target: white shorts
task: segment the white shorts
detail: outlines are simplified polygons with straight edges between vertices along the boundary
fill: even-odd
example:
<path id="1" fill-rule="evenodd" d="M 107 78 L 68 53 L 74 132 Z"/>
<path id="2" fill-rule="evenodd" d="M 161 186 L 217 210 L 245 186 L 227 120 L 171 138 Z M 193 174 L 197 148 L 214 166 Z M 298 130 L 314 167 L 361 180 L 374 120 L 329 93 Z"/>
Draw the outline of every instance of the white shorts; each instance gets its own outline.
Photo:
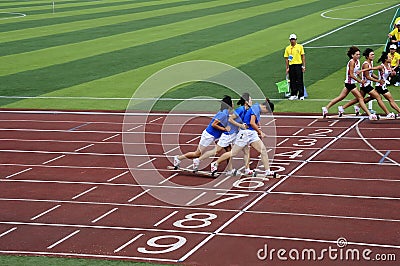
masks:
<path id="1" fill-rule="evenodd" d="M 212 144 L 215 140 L 215 137 L 209 133 L 205 130 L 202 133 L 201 138 L 199 144 L 200 145 L 206 147 L 207 147 Z"/>
<path id="2" fill-rule="evenodd" d="M 234 143 L 236 139 L 237 133 L 232 133 L 234 134 L 222 134 L 217 144 L 219 146 L 224 148 L 230 146 L 228 145 L 234 144 Z"/>
<path id="3" fill-rule="evenodd" d="M 260 140 L 260 139 L 257 132 L 254 130 L 250 130 L 246 129 L 248 130 L 240 130 L 236 138 L 235 145 L 239 146 L 240 147 L 244 147 L 256 141 Z"/>

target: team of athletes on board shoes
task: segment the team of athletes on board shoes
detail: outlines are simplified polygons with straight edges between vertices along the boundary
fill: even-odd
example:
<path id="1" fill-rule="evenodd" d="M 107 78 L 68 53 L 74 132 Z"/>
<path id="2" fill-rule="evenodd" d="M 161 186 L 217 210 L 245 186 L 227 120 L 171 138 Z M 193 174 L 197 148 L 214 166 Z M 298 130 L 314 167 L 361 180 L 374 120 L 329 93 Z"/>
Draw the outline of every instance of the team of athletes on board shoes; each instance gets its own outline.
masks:
<path id="1" fill-rule="evenodd" d="M 249 93 L 244 93 L 238 102 L 239 107 L 235 109 L 232 100 L 230 96 L 225 96 L 221 101 L 220 111 L 213 117 L 207 127 L 203 131 L 197 149 L 194 151 L 175 156 L 173 162 L 175 169 L 179 169 L 181 160 L 186 159 L 193 159 L 193 172 L 198 171 L 201 162 L 205 159 L 216 155 L 225 149 L 225 152 L 215 161 L 211 163 L 211 175 L 216 174 L 222 162 L 228 161 L 226 175 L 245 175 L 252 176 L 258 173 L 266 177 L 272 177 L 277 178 L 280 176 L 275 172 L 270 170 L 269 160 L 267 150 L 261 139 L 265 137 L 265 133 L 261 130 L 259 126 L 261 114 L 272 113 L 274 109 L 273 103 L 267 99 L 261 103 L 253 103 Z M 255 169 L 250 170 L 250 147 L 254 148 L 260 155 L 260 160 L 264 167 L 263 171 Z M 243 173 L 232 167 L 232 162 L 231 158 L 235 156 L 243 150 L 244 155 L 244 162 L 245 168 Z M 218 141 L 214 149 L 206 151 L 207 148 L 216 141 Z"/>

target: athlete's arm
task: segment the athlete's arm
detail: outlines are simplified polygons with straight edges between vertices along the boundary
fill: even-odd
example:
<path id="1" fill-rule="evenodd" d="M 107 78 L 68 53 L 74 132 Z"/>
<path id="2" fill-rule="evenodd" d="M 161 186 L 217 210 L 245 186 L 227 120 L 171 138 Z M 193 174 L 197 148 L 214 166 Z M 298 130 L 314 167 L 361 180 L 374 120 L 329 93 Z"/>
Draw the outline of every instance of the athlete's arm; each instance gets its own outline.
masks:
<path id="1" fill-rule="evenodd" d="M 265 135 L 260 129 L 258 126 L 258 124 L 256 122 L 256 117 L 255 115 L 251 115 L 250 124 L 253 129 L 257 131 L 257 132 L 260 137 L 264 137 Z"/>
<path id="2" fill-rule="evenodd" d="M 224 131 L 228 131 L 230 130 L 229 126 L 225 127 L 221 126 L 220 121 L 217 119 L 215 119 L 212 124 L 212 127 L 219 130 Z"/>

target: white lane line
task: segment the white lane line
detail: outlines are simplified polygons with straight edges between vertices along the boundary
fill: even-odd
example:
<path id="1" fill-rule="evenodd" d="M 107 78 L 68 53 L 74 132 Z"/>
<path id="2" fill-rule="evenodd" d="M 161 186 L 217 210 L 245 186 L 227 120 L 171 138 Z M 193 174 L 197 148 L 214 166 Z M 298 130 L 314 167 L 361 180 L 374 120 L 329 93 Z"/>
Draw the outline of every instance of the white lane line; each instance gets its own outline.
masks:
<path id="1" fill-rule="evenodd" d="M 282 145 L 282 144 L 286 142 L 291 138 L 285 138 L 285 139 L 276 145 L 278 147 Z"/>
<path id="2" fill-rule="evenodd" d="M 331 127 L 335 126 L 334 125 L 340 121 L 341 120 L 335 120 L 330 124 L 327 126 Z"/>
<path id="3" fill-rule="evenodd" d="M 294 133 L 293 132 L 293 136 L 295 136 L 302 132 L 304 129 L 302 128 L 300 129 Z"/>
<path id="4" fill-rule="evenodd" d="M 0 238 L 8 234 L 17 229 L 17 227 L 14 227 L 0 234 Z"/>
<path id="5" fill-rule="evenodd" d="M 350 198 L 369 199 L 389 200 L 400 200 L 400 198 L 393 197 L 373 196 L 352 195 L 340 194 L 319 193 L 315 193 L 295 192 L 274 192 L 272 191 L 269 193 L 274 194 L 293 195 L 315 196 L 333 197 Z"/>
<path id="6" fill-rule="evenodd" d="M 149 189 L 147 189 L 145 190 L 139 194 L 128 200 L 128 202 L 131 202 L 135 200 L 145 194 L 149 191 L 151 190 Z"/>
<path id="7" fill-rule="evenodd" d="M 357 125 L 356 130 L 357 133 L 364 143 L 365 143 L 374 151 L 382 157 L 385 156 L 385 155 L 378 150 L 368 141 L 367 141 L 361 133 L 359 128 Z M 400 163 L 388 157 L 386 157 L 387 160 L 398 166 L 400 166 Z M 383 160 L 382 162 L 378 162 L 380 166 L 381 165 L 384 165 Z"/>
<path id="8" fill-rule="evenodd" d="M 152 226 L 157 227 L 164 222 L 179 212 L 180 211 L 175 211 L 171 213 L 159 221 L 155 224 Z"/>
<path id="9" fill-rule="evenodd" d="M 200 138 L 202 136 L 198 136 L 186 142 L 186 144 L 188 144 Z"/>
<path id="10" fill-rule="evenodd" d="M 65 155 L 61 155 L 59 156 L 54 158 L 44 162 L 44 163 L 41 164 L 45 165 L 49 163 L 62 158 L 66 156 Z"/>
<path id="11" fill-rule="evenodd" d="M 6 176 L 5 179 L 8 179 L 15 176 L 31 170 L 34 168 L 28 168 L 26 169 L 13 174 Z"/>
<path id="12" fill-rule="evenodd" d="M 109 140 L 116 137 L 120 135 L 120 133 L 113 135 L 109 137 L 103 139 L 102 142 Z"/>
<path id="13" fill-rule="evenodd" d="M 62 205 L 57 205 L 53 207 L 35 216 L 30 219 L 30 220 L 34 220 L 54 210 L 60 207 Z"/>
<path id="14" fill-rule="evenodd" d="M 328 33 L 320 35 L 317 37 L 308 41 L 303 43 L 303 46 L 325 37 L 343 29 L 344 29 L 357 23 L 363 21 L 372 17 L 380 14 L 394 8 L 398 7 L 400 4 L 398 4 L 382 10 L 381 10 L 370 15 L 369 15 L 357 20 L 343 26 L 330 31 Z"/>
<path id="15" fill-rule="evenodd" d="M 187 205 L 187 206 L 192 204 L 194 202 L 199 199 L 207 193 L 208 192 L 203 192 L 201 193 L 197 196 L 185 204 Z"/>
<path id="16" fill-rule="evenodd" d="M 171 179 L 179 174 L 180 173 L 176 173 L 167 178 L 163 180 L 159 183 L 159 185 L 163 184 Z"/>
<path id="17" fill-rule="evenodd" d="M 72 233 L 68 235 L 62 239 L 47 247 L 47 249 L 51 249 L 63 242 L 75 235 L 81 231 L 79 230 L 77 230 Z"/>
<path id="18" fill-rule="evenodd" d="M 227 176 L 219 182 L 214 185 L 213 187 L 217 187 L 221 185 L 221 184 L 225 182 L 229 179 L 233 177 L 229 175 Z"/>
<path id="19" fill-rule="evenodd" d="M 277 120 L 275 118 L 273 119 L 264 125 L 267 126 L 270 124 L 275 122 Z"/>
<path id="20" fill-rule="evenodd" d="M 310 217 L 327 218 L 339 219 L 360 220 L 378 221 L 391 222 L 400 222 L 400 219 L 387 219 L 383 218 L 363 217 L 350 216 L 332 215 L 317 214 L 299 213 L 278 212 L 260 211 L 247 211 L 247 213 L 266 214 L 277 215 L 298 216 Z"/>
<path id="21" fill-rule="evenodd" d="M 122 173 L 107 180 L 107 182 L 111 182 L 120 177 L 130 172 L 131 171 L 126 171 Z"/>
<path id="22" fill-rule="evenodd" d="M 320 120 L 316 119 L 314 120 L 310 123 L 306 126 L 309 127 L 318 121 Z"/>
<path id="23" fill-rule="evenodd" d="M 77 195 L 72 198 L 72 199 L 76 199 L 82 196 L 83 195 L 87 194 L 88 193 L 97 188 L 97 186 L 93 187 Z"/>
<path id="24" fill-rule="evenodd" d="M 163 118 L 164 117 L 159 117 L 157 118 L 152 120 L 147 123 L 152 123 L 159 120 Z"/>
<path id="25" fill-rule="evenodd" d="M 326 150 L 350 131 L 354 128 L 358 126 L 358 124 L 362 122 L 363 120 L 364 119 L 359 119 L 358 121 L 349 127 L 344 131 L 325 145 L 324 146 L 295 168 L 283 178 L 267 190 L 267 193 L 269 193 L 286 180 L 303 167 L 310 162 L 314 162 L 313 159 Z"/>
<path id="26" fill-rule="evenodd" d="M 91 221 L 91 223 L 95 223 L 100 220 L 112 213 L 118 210 L 118 208 L 113 208 L 113 209 L 107 212 L 102 215 Z"/>
<path id="27" fill-rule="evenodd" d="M 139 128 L 143 126 L 144 125 L 138 125 L 138 126 L 128 129 L 127 132 L 132 131 Z"/>
<path id="28" fill-rule="evenodd" d="M 13 225 L 18 226 L 16 225 L 39 226 L 49 227 L 64 228 L 70 228 L 74 229 L 78 228 L 83 229 L 81 228 L 88 229 L 109 229 L 113 230 L 132 231 L 139 231 L 156 232 L 185 234 L 186 233 L 190 234 L 203 235 L 209 235 L 210 232 L 187 230 L 164 229 L 160 229 L 151 227 L 147 228 L 143 227 L 134 227 L 112 226 L 89 225 L 79 224 L 68 224 L 50 223 L 46 223 L 24 222 L 6 222 L 0 221 L 0 224 L 9 225 Z"/>
<path id="29" fill-rule="evenodd" d="M 170 150 L 163 153 L 165 155 L 177 149 L 179 149 L 179 146 L 176 147 L 171 149 Z"/>
<path id="30" fill-rule="evenodd" d="M 376 182 L 374 181 L 385 182 L 400 182 L 400 179 L 392 179 L 374 178 L 366 178 L 348 177 L 342 177 L 324 176 L 309 176 L 299 175 L 295 175 L 292 177 L 301 178 L 305 178 L 324 179 L 345 180 L 358 181 L 371 181 Z"/>
<path id="31" fill-rule="evenodd" d="M 308 242 L 325 243 L 329 243 L 336 244 L 338 240 L 333 240 L 311 239 L 307 238 L 287 237 L 279 236 L 257 235 L 249 235 L 237 233 L 218 233 L 219 236 L 241 237 L 254 238 L 269 239 L 282 240 L 297 241 Z M 400 246 L 383 244 L 368 243 L 358 242 L 347 242 L 347 245 L 367 246 L 374 247 L 389 248 L 393 248 L 400 249 Z"/>
<path id="32" fill-rule="evenodd" d="M 77 152 L 90 147 L 93 146 L 94 146 L 94 144 L 90 144 L 88 145 L 87 145 L 83 147 L 79 148 L 73 151 Z"/>
<path id="33" fill-rule="evenodd" d="M 141 164 L 137 165 L 137 168 L 143 167 L 142 166 L 147 164 L 157 159 L 155 158 L 152 159 Z"/>
<path id="34" fill-rule="evenodd" d="M 135 241 L 144 235 L 145 234 L 140 234 L 138 235 L 124 244 L 118 248 L 114 250 L 114 253 L 116 253 L 120 251 Z"/>

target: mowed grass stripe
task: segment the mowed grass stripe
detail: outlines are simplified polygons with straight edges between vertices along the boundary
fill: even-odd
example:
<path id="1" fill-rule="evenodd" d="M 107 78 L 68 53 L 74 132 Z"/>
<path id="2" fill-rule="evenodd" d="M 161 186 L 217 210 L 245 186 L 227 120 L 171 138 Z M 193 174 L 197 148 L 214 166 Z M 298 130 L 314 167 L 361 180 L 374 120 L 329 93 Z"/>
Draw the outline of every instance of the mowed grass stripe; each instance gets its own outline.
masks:
<path id="1" fill-rule="evenodd" d="M 201 59 L 215 60 L 227 63 L 237 67 L 241 67 L 247 64 L 250 66 L 256 60 L 261 59 L 258 63 L 258 69 L 268 77 L 266 66 L 274 68 L 282 71 L 281 75 L 283 80 L 284 75 L 283 50 L 288 43 L 286 31 L 283 35 L 281 29 L 291 29 L 297 25 L 307 25 L 301 31 L 302 40 L 312 39 L 319 35 L 330 31 L 333 29 L 348 23 L 347 21 L 323 19 L 320 15 L 322 8 L 334 8 L 336 4 L 347 2 L 345 0 L 332 2 L 329 5 L 317 3 L 313 3 L 303 6 L 310 12 L 316 12 L 312 14 L 297 19 L 291 18 L 285 23 L 276 25 L 243 37 L 201 49 L 156 63 L 138 68 L 119 74 L 72 87 L 64 90 L 55 92 L 47 95 L 75 95 L 112 97 L 112 91 L 119 97 L 130 97 L 134 89 L 138 87 L 146 78 L 163 68 L 179 62 L 190 60 Z M 358 17 L 360 18 L 367 14 L 373 13 L 381 8 L 366 10 Z M 274 55 L 275 61 L 268 61 L 268 55 Z M 283 15 L 279 13 L 271 17 L 277 20 L 277 17 Z M 265 79 L 261 80 L 260 85 L 265 84 Z M 275 91 L 275 86 L 267 88 Z M 110 90 L 117 87 L 118 89 Z"/>
<path id="2" fill-rule="evenodd" d="M 23 21 L 10 23 L 1 23 L 3 24 L 0 29 L 0 32 L 16 30 L 23 28 L 32 28 L 65 23 L 76 21 L 80 21 L 84 22 L 84 20 L 105 17 L 127 14 L 134 14 L 140 12 L 155 10 L 157 9 L 190 4 L 190 2 L 183 0 L 174 0 L 162 1 L 162 0 L 153 5 L 149 5 L 146 3 L 118 5 L 112 8 L 108 7 L 103 7 L 96 10 L 91 8 L 80 11 L 71 11 L 63 13 L 58 13 L 52 14 L 52 10 L 49 8 L 49 14 L 28 16 L 24 17 Z M 126 6 L 131 5 L 130 9 Z M 212 1 L 210 0 L 201 0 L 204 1 Z"/>
<path id="3" fill-rule="evenodd" d="M 163 24 L 163 16 L 202 9 L 217 7 L 231 4 L 233 8 L 238 4 L 249 1 L 247 0 L 236 0 L 235 2 L 231 1 L 205 2 L 164 8 L 160 8 L 152 10 L 133 13 L 130 12 L 122 15 L 114 15 L 103 17 L 98 17 L 82 21 L 78 20 L 78 21 L 73 20 L 60 24 L 43 26 L 39 28 L 22 28 L 15 30 L 0 33 L 0 41 L 8 42 L 32 38 L 38 37 L 42 37 L 51 35 L 71 32 L 116 24 L 131 22 L 137 24 L 139 20 L 152 18 L 160 20 L 159 24 Z M 176 0 L 171 1 L 176 2 Z"/>
<path id="4" fill-rule="evenodd" d="M 162 58 L 168 55 L 164 47 L 168 49 L 177 45 L 183 49 L 195 50 L 190 45 L 191 42 L 196 48 L 199 44 L 206 45 L 208 41 L 214 42 L 218 39 L 225 38 L 223 41 L 251 33 L 266 26 L 261 21 L 265 20 L 268 16 L 269 12 L 281 11 L 282 5 L 278 2 L 239 10 L 197 18 L 170 24 L 102 38 L 74 44 L 65 45 L 27 53 L 15 55 L 3 56 L 0 60 L 0 75 L 3 76 L 14 74 L 19 72 L 48 67 L 54 64 L 61 64 L 77 60 L 79 60 L 84 57 L 91 57 L 102 54 L 111 53 L 114 51 L 118 54 L 124 55 L 135 54 L 135 58 L 145 54 L 144 60 L 157 59 L 155 55 L 148 57 L 147 53 L 154 50 L 155 54 L 161 53 Z M 239 31 L 229 25 L 224 28 L 218 26 L 235 22 L 237 22 L 238 26 L 243 27 L 247 32 Z M 287 6 L 298 4 L 295 0 L 287 1 Z M 245 20 L 252 17 L 252 25 L 247 25 Z M 199 38 L 191 32 L 198 32 L 201 37 Z M 213 33 L 208 33 L 203 29 L 210 29 Z M 270 21 L 274 24 L 280 22 L 279 21 Z M 262 15 L 264 19 L 256 17 Z M 174 55 L 178 51 L 172 51 Z M 100 56 L 96 60 L 102 60 Z M 211 40 L 209 36 L 216 39 Z M 164 46 L 162 40 L 166 41 Z M 108 58 L 110 55 L 103 55 Z M 194 42 L 198 39 L 198 44 Z M 26 64 L 27 60 L 31 64 Z M 182 36 L 182 39 L 176 37 Z M 129 48 L 130 50 L 122 51 Z M 307 0 L 310 2 L 315 0 Z"/>
<path id="5" fill-rule="evenodd" d="M 121 0 L 117 1 L 65 1 L 61 2 L 56 0 L 54 6 L 57 13 L 62 14 L 63 12 L 72 11 L 76 13 L 86 9 L 95 9 L 103 7 L 109 7 L 118 6 L 126 4 L 127 5 L 132 4 L 130 0 Z M 40 3 L 35 4 L 37 5 L 32 5 L 28 3 L 25 5 L 19 5 L 15 7 L 0 7 L 2 10 L 9 12 L 20 12 L 25 13 L 29 15 L 29 19 L 38 19 L 39 15 L 43 14 L 47 14 L 47 18 L 49 15 L 49 10 L 51 14 L 53 9 L 52 1 L 42 2 Z M 141 0 L 134 3 L 138 4 L 142 2 L 150 2 L 146 0 Z M 68 14 L 63 15 L 67 16 Z"/>
<path id="6" fill-rule="evenodd" d="M 213 14 L 222 13 L 259 4 L 255 1 L 249 2 L 244 0 L 241 2 L 231 4 L 232 1 L 219 1 L 216 3 L 203 3 L 165 9 L 141 13 L 135 16 L 129 15 L 91 20 L 84 23 L 80 22 L 67 23 L 63 25 L 59 31 L 56 26 L 43 27 L 40 31 L 37 29 L 30 29 L 14 32 L 9 35 L 0 34 L 0 39 L 6 39 L 19 38 L 24 40 L 10 41 L 0 43 L 0 55 L 2 56 L 26 52 L 43 49 L 55 46 L 81 42 L 106 36 L 119 34 L 173 23 L 194 18 Z M 33 38 L 28 38 L 32 35 L 53 35 L 49 36 L 45 36 Z M 56 34 L 58 32 L 62 33 Z"/>
<path id="7" fill-rule="evenodd" d="M 80 84 L 72 87 L 46 94 L 49 96 L 82 96 L 105 97 L 130 97 L 136 88 L 148 77 L 163 68 L 182 61 L 197 59 L 215 59 L 224 62 L 240 67 L 246 64 L 250 64 L 255 60 L 259 59 L 272 53 L 276 55 L 283 53 L 283 47 L 288 44 L 286 32 L 282 34 L 282 29 L 292 29 L 298 25 L 309 25 L 302 30 L 302 39 L 311 39 L 322 33 L 328 32 L 335 28 L 348 23 L 348 21 L 330 20 L 321 18 L 320 13 L 327 8 L 334 8 L 335 4 L 346 3 L 346 1 L 338 1 L 327 6 L 316 3 L 302 6 L 303 12 L 291 13 L 289 8 L 285 10 L 294 16 L 289 18 L 286 23 L 278 24 L 282 18 L 282 13 L 278 14 L 280 18 L 273 16 L 270 21 L 277 21 L 277 25 L 241 38 L 236 39 L 210 47 L 205 48 L 162 61 L 108 77 Z M 46 106 L 49 108 L 74 108 L 79 109 L 83 108 L 92 109 L 99 108 L 124 109 L 126 104 L 120 101 L 109 102 L 104 106 L 104 102 L 84 101 L 76 102 L 52 100 L 51 103 L 40 100 L 25 100 L 18 103 L 7 105 L 7 107 L 17 107 L 26 106 L 32 108 L 39 108 Z M 272 62 L 259 62 L 261 67 L 259 68 L 262 72 L 266 69 L 262 65 L 274 64 L 276 67 L 277 61 Z M 201 95 L 216 95 L 216 91 L 204 89 Z M 185 97 L 189 92 L 183 93 L 179 92 L 179 98 Z M 375 8 L 365 11 L 367 14 L 375 12 Z M 284 64 L 280 57 L 279 65 Z M 307 15 L 314 10 L 315 14 Z M 295 19 L 295 15 L 301 18 Z M 244 46 L 247 49 L 239 49 Z M 189 93 L 194 94 L 193 90 Z M 339 8 L 344 6 L 336 6 Z"/>

